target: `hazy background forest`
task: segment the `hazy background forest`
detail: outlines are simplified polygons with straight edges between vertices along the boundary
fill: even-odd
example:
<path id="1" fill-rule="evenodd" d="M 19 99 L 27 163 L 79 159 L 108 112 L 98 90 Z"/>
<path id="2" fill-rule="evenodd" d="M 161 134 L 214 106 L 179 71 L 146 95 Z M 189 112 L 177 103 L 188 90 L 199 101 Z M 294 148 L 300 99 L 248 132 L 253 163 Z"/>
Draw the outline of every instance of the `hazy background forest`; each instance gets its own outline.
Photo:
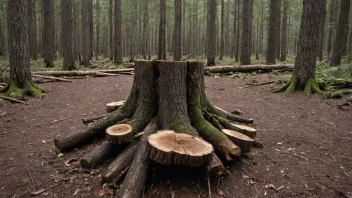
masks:
<path id="1" fill-rule="evenodd" d="M 74 51 L 75 59 L 79 61 L 79 54 L 83 54 L 84 49 L 90 48 L 92 56 L 89 57 L 93 60 L 102 59 L 109 57 L 112 61 L 114 48 L 115 1 L 111 0 L 98 1 L 94 0 L 83 1 L 79 0 L 72 0 L 73 13 Z M 133 59 L 156 59 L 158 51 L 160 17 L 160 0 L 132 0 L 130 1 L 121 1 L 122 31 L 122 45 L 124 62 Z M 32 60 L 40 60 L 44 55 L 45 48 L 44 41 L 46 36 L 51 37 L 56 70 L 62 68 L 63 45 L 62 38 L 66 34 L 62 34 L 60 1 L 51 1 L 28 0 L 28 16 L 30 48 Z M 217 0 L 217 13 L 216 28 L 211 30 L 216 33 L 216 64 L 226 65 L 233 64 L 240 59 L 242 38 L 243 2 L 239 0 Z M 182 18 L 181 33 L 182 59 L 193 59 L 202 60 L 206 59 L 207 39 L 208 0 L 193 0 L 191 1 L 182 1 Z M 302 10 L 302 1 L 292 1 L 284 0 L 279 2 L 280 12 L 275 36 L 277 40 L 276 57 L 279 62 L 293 63 L 296 53 L 298 36 Z M 250 29 L 252 36 L 250 40 L 251 55 L 251 64 L 264 63 L 267 49 L 269 21 L 269 0 L 254 0 L 253 5 L 253 12 Z M 321 26 L 324 30 L 319 41 L 324 44 L 319 47 L 319 61 L 326 60 L 333 51 L 334 40 L 336 32 L 339 13 L 340 1 L 336 0 L 326 0 L 326 16 L 321 21 Z M 165 37 L 167 59 L 172 59 L 175 21 L 175 6 L 173 0 L 166 0 L 166 7 Z M 0 0 L 0 55 L 8 56 L 7 8 L 7 1 Z M 350 38 L 343 52 L 345 60 L 343 63 L 347 63 L 347 54 L 351 56 L 352 42 Z M 53 32 L 52 38 L 45 29 L 45 22 L 52 23 L 53 30 L 47 29 Z M 53 21 L 44 21 L 45 8 L 48 15 L 52 14 Z M 32 70 L 42 66 L 41 62 L 32 62 Z M 348 23 L 348 36 L 352 35 L 352 23 Z M 85 37 L 82 27 L 89 27 L 89 31 Z M 1 67 L 7 65 L 6 61 L 2 60 Z M 349 13 L 349 21 L 352 21 L 352 13 Z M 88 21 L 82 21 L 82 17 L 88 17 Z"/>

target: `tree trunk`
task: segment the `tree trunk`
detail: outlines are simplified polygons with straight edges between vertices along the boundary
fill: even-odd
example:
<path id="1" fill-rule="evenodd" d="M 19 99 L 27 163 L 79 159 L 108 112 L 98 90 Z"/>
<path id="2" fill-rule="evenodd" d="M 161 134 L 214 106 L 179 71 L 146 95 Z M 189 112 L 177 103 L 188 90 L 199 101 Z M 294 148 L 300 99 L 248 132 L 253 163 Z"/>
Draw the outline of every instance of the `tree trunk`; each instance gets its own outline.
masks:
<path id="1" fill-rule="evenodd" d="M 259 51 L 262 56 L 264 56 L 264 48 L 263 44 L 264 38 L 264 0 L 262 0 L 261 3 L 261 19 L 260 26 L 259 41 Z"/>
<path id="2" fill-rule="evenodd" d="M 335 13 L 335 12 L 337 5 L 337 0 L 331 0 L 330 8 L 329 25 L 329 31 L 328 38 L 327 49 L 328 57 L 330 60 L 332 46 L 333 36 L 334 23 L 336 22 Z"/>
<path id="3" fill-rule="evenodd" d="M 143 31 L 143 38 L 142 40 L 143 44 L 142 51 L 143 59 L 147 60 L 149 53 L 149 44 L 150 46 L 149 37 L 149 13 L 148 4 L 148 0 L 145 0 L 144 14 Z"/>
<path id="4" fill-rule="evenodd" d="M 237 6 L 237 35 L 236 42 L 237 40 L 236 45 L 236 52 L 235 57 L 236 63 L 239 59 L 239 55 L 240 39 L 240 10 L 241 0 L 237 0 L 238 5 Z"/>
<path id="5" fill-rule="evenodd" d="M 115 44 L 114 59 L 114 63 L 118 65 L 123 63 L 123 58 L 122 41 L 122 37 L 123 39 L 122 32 L 122 24 L 121 5 L 121 0 L 115 0 L 115 8 L 114 12 L 115 16 L 115 38 L 114 42 Z"/>
<path id="6" fill-rule="evenodd" d="M 46 67 L 54 67 L 53 58 L 54 60 L 54 42 L 55 38 L 54 25 L 54 1 L 52 0 L 43 0 L 44 23 L 44 30 L 43 39 L 44 41 L 43 46 L 44 62 Z"/>
<path id="7" fill-rule="evenodd" d="M 321 16 L 319 28 L 320 29 L 319 38 L 318 51 L 318 55 L 319 61 L 321 61 L 323 60 L 323 56 L 324 44 L 325 26 L 326 10 L 323 10 L 323 12 Z M 322 0 L 324 4 L 325 9 L 326 7 L 326 0 Z"/>
<path id="8" fill-rule="evenodd" d="M 276 64 L 276 57 L 277 38 L 278 26 L 277 28 L 278 21 L 277 23 L 278 19 L 277 17 L 279 14 L 279 1 L 281 0 L 270 0 L 270 15 L 269 19 L 268 38 L 267 46 L 266 59 L 266 64 L 270 65 L 271 64 Z"/>
<path id="9" fill-rule="evenodd" d="M 79 55 L 80 57 L 80 36 L 79 19 L 79 3 L 75 2 L 77 3 L 74 3 L 73 8 L 74 18 L 73 23 L 74 31 L 74 56 L 75 60 L 80 60 Z"/>
<path id="10" fill-rule="evenodd" d="M 174 0 L 175 12 L 175 19 L 174 38 L 174 44 L 173 49 L 174 47 L 173 54 L 173 59 L 176 61 L 180 60 L 182 57 L 182 48 L 181 44 L 182 40 L 181 41 L 182 36 L 181 33 L 182 33 L 181 29 L 182 15 L 182 10 L 181 12 L 182 5 L 181 0 Z"/>
<path id="11" fill-rule="evenodd" d="M 4 23 L 4 18 L 2 16 L 4 15 L 0 15 L 0 56 L 4 56 L 5 54 L 5 36 L 3 31 L 4 27 L 3 25 Z M 3 6 L 4 2 L 2 0 L 0 3 L 0 9 L 2 14 L 4 11 L 4 4 Z"/>
<path id="12" fill-rule="evenodd" d="M 82 5 L 81 9 L 82 13 L 82 62 L 85 67 L 88 67 L 90 64 L 90 54 L 91 48 L 90 50 L 92 39 L 91 41 L 90 29 L 89 10 L 89 0 L 82 0 Z"/>
<path id="13" fill-rule="evenodd" d="M 241 53 L 241 57 L 240 59 L 241 63 L 239 64 L 244 65 L 250 65 L 250 64 L 251 48 L 250 50 L 251 41 L 250 37 L 252 37 L 251 32 L 251 24 L 250 20 L 251 16 L 251 10 L 250 6 L 254 4 L 251 4 L 252 0 L 247 0 L 249 1 L 243 1 L 242 28 L 242 36 Z"/>
<path id="14" fill-rule="evenodd" d="M 158 53 L 158 60 L 165 60 L 166 58 L 166 38 L 165 40 L 166 34 L 165 30 L 166 24 L 166 0 L 160 0 L 160 10 L 159 15 L 160 13 L 159 31 L 159 36 Z"/>
<path id="15" fill-rule="evenodd" d="M 219 60 L 223 60 L 224 50 L 224 41 L 225 43 L 224 34 L 225 34 L 224 29 L 225 22 L 224 21 L 224 7 L 225 5 L 224 0 L 221 0 L 221 28 L 220 32 L 221 30 L 220 41 L 220 53 Z"/>
<path id="16" fill-rule="evenodd" d="M 302 19 L 300 27 L 298 46 L 297 55 L 295 61 L 295 66 L 293 74 L 289 83 L 285 85 L 277 91 L 284 91 L 288 94 L 291 93 L 297 89 L 302 89 L 307 94 L 316 93 L 320 94 L 321 92 L 315 80 L 316 61 L 317 55 L 317 49 L 319 41 L 319 28 L 321 16 L 325 9 L 323 1 L 319 1 L 303 0 L 303 8 Z"/>
<path id="17" fill-rule="evenodd" d="M 217 46 L 216 39 L 217 26 L 216 26 L 217 6 L 217 0 L 209 0 L 209 4 L 208 6 L 209 14 L 208 12 L 209 17 L 207 27 L 208 36 L 207 37 L 207 64 L 208 66 L 212 66 L 215 65 L 216 46 Z"/>
<path id="18" fill-rule="evenodd" d="M 98 0 L 95 2 L 96 8 L 96 41 L 95 50 L 96 60 L 100 59 L 98 58 L 101 53 L 100 35 L 100 5 L 99 0 Z"/>
<path id="19" fill-rule="evenodd" d="M 280 40 L 281 38 L 280 39 L 281 27 L 281 0 L 279 0 L 278 3 L 278 9 L 277 7 L 278 11 L 277 10 L 278 15 L 276 16 L 277 18 L 277 24 L 276 41 L 276 59 L 279 60 L 280 60 L 281 44 Z"/>
<path id="20" fill-rule="evenodd" d="M 286 55 L 287 37 L 288 31 L 287 22 L 288 6 L 288 0 L 284 0 L 283 17 L 282 23 L 281 46 L 281 56 L 280 60 L 281 62 L 286 61 Z"/>
<path id="21" fill-rule="evenodd" d="M 113 29 L 114 31 L 113 22 L 113 0 L 109 0 L 109 50 L 110 60 L 113 61 L 114 59 L 114 52 L 113 35 Z"/>
<path id="22" fill-rule="evenodd" d="M 61 1 L 61 21 L 62 37 L 63 61 L 63 70 L 71 70 L 75 68 L 74 61 L 74 52 L 73 45 L 74 41 L 73 26 L 73 20 L 72 5 L 72 1 L 62 0 Z"/>
<path id="23" fill-rule="evenodd" d="M 29 52 L 28 29 L 28 22 L 27 5 L 28 1 L 18 0 L 12 0 L 8 2 L 8 18 L 9 46 L 9 51 L 10 55 L 9 59 L 10 67 L 10 81 L 7 86 L 0 91 L 1 92 L 5 93 L 6 96 L 12 97 L 18 99 L 23 100 L 25 95 L 29 95 L 35 97 L 42 97 L 43 90 L 39 88 L 32 82 L 30 68 L 30 56 Z"/>
<path id="24" fill-rule="evenodd" d="M 35 4 L 33 6 L 33 1 L 31 0 L 27 0 L 28 2 L 27 12 L 28 16 L 28 31 L 29 39 L 30 55 L 33 60 L 37 60 L 37 45 L 35 35 L 35 25 L 34 25 L 36 22 L 35 18 L 33 17 L 35 12 L 34 6 Z"/>
<path id="25" fill-rule="evenodd" d="M 342 54 L 347 42 L 348 30 L 348 24 L 350 8 L 350 0 L 341 0 L 340 3 L 340 12 L 337 26 L 335 38 L 334 43 L 333 54 L 331 60 L 330 66 L 337 66 L 341 65 Z"/>

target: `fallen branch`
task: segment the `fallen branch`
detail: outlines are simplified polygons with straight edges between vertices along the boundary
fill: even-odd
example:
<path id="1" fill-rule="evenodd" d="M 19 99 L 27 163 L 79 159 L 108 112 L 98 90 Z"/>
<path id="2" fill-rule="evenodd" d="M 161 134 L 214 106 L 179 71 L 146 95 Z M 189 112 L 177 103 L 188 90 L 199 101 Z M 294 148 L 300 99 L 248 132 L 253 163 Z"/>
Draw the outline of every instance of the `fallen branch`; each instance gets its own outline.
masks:
<path id="1" fill-rule="evenodd" d="M 0 95 L 0 99 L 1 98 L 5 100 L 7 100 L 11 102 L 20 103 L 24 104 L 29 105 L 29 104 L 23 101 L 15 99 L 15 98 L 8 97 Z"/>
<path id="2" fill-rule="evenodd" d="M 261 71 L 269 72 L 273 70 L 277 70 L 290 68 L 294 66 L 292 65 L 244 65 L 242 66 L 221 66 L 207 67 L 203 70 L 206 72 L 215 73 L 237 72 L 250 73 L 252 72 Z"/>
<path id="3" fill-rule="evenodd" d="M 243 89 L 257 86 L 265 85 L 274 83 L 277 81 L 270 81 L 268 82 L 267 82 L 256 84 L 251 85 L 243 87 L 240 87 Z"/>
<path id="4" fill-rule="evenodd" d="M 68 82 L 72 82 L 73 81 L 62 78 L 54 77 L 50 76 L 38 75 L 33 75 L 33 77 L 39 77 L 40 78 L 53 80 L 58 81 Z"/>
<path id="5" fill-rule="evenodd" d="M 310 161 L 306 158 L 301 156 L 291 153 L 284 151 L 278 150 L 280 149 L 275 149 L 276 151 L 287 154 L 300 158 L 305 160 L 306 161 Z"/>
<path id="6" fill-rule="evenodd" d="M 57 76 L 55 77 L 62 76 L 102 76 L 100 77 L 107 76 L 113 76 L 119 74 L 129 73 L 134 71 L 134 69 L 118 69 L 114 70 L 100 70 L 82 71 L 42 71 L 32 72 L 33 75 L 44 75 Z"/>
<path id="7" fill-rule="evenodd" d="M 47 191 L 56 187 L 61 184 L 63 183 L 59 183 L 57 184 L 56 184 L 50 187 L 45 189 L 41 189 L 37 191 L 33 192 L 30 193 L 30 196 L 37 196 Z"/>

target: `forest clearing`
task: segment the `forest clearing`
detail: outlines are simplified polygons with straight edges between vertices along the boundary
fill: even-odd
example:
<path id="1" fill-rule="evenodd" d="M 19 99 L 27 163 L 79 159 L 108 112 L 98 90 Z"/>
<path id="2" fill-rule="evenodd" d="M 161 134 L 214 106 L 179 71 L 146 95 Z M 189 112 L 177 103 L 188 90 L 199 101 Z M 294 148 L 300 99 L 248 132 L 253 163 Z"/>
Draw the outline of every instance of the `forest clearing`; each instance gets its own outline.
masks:
<path id="1" fill-rule="evenodd" d="M 335 197 L 352 198 L 352 36 L 350 0 L 295 1 L 281 0 L 143 0 L 111 0 L 107 1 L 91 0 L 0 0 L 0 160 L 0 197 L 82 197 L 155 198 L 299 197 Z"/>

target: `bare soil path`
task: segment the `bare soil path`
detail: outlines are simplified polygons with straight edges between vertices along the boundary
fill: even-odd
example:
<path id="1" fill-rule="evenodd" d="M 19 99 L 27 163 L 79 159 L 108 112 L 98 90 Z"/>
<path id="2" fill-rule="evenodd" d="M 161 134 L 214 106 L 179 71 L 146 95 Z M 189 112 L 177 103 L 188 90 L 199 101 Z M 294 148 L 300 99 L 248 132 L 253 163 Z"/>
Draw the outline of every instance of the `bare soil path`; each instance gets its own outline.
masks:
<path id="1" fill-rule="evenodd" d="M 223 176 L 211 180 L 212 197 L 292 197 L 341 197 L 339 191 L 347 193 L 352 191 L 352 109 L 341 110 L 337 108 L 338 100 L 324 100 L 314 96 L 308 97 L 298 92 L 288 97 L 282 94 L 274 94 L 269 91 L 270 84 L 243 89 L 239 88 L 252 81 L 265 82 L 274 80 L 279 77 L 262 74 L 243 79 L 211 78 L 206 79 L 207 94 L 214 104 L 229 111 L 236 109 L 243 111 L 245 117 L 254 118 L 259 138 L 265 144 L 265 149 L 254 148 L 248 155 L 235 162 L 227 164 L 228 170 Z M 91 171 L 82 170 L 74 161 L 66 166 L 67 160 L 78 158 L 96 144 L 83 147 L 58 158 L 54 152 L 53 139 L 56 135 L 66 133 L 82 126 L 81 118 L 105 113 L 105 104 L 109 102 L 123 100 L 128 96 L 134 76 L 118 76 L 114 77 L 95 78 L 76 80 L 72 83 L 49 83 L 40 85 L 49 92 L 44 100 L 29 99 L 30 105 L 8 104 L 0 107 L 0 197 L 30 197 L 30 191 L 48 188 L 59 183 L 59 185 L 38 196 L 39 197 L 97 197 L 102 193 L 99 174 L 101 167 Z M 148 183 L 145 189 L 145 197 L 170 197 L 174 193 L 176 197 L 208 197 L 208 188 L 207 179 L 199 170 L 182 167 L 164 167 L 153 164 Z"/>

